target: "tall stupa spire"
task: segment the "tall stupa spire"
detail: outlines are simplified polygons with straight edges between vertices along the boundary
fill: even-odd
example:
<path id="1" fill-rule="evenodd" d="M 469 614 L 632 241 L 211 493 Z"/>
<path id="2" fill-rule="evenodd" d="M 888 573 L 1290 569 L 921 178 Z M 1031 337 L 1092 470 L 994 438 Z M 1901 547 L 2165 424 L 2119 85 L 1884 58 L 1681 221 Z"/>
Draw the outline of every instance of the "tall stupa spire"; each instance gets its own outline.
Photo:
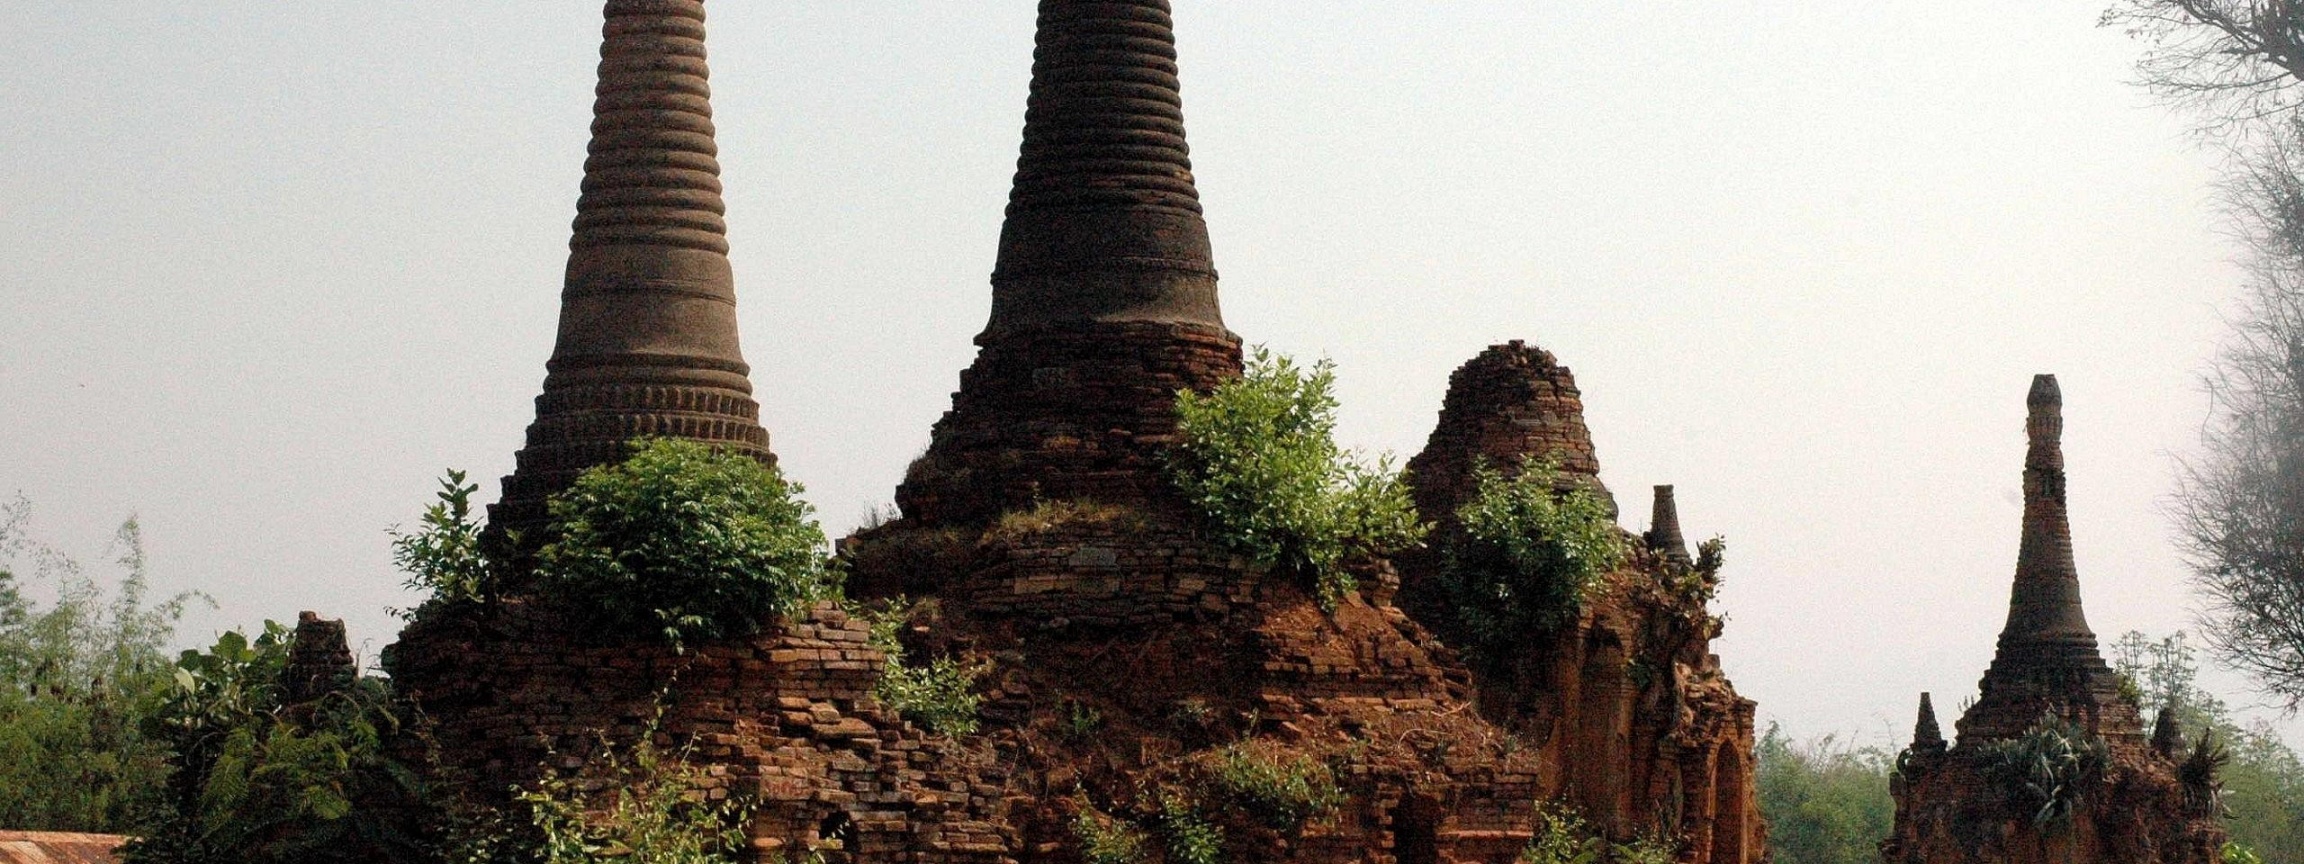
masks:
<path id="1" fill-rule="evenodd" d="M 2074 661 L 2095 660 L 2097 641 L 2083 614 L 2066 506 L 2066 480 L 2060 442 L 2063 422 L 2060 391 L 2054 375 L 2037 375 L 2028 394 L 2028 446 L 2023 477 L 2024 508 L 2021 539 L 2008 617 L 1998 645 L 2003 655 L 2015 652 Z"/>
<path id="2" fill-rule="evenodd" d="M 2097 640 L 2085 620 L 2068 521 L 2065 473 L 2060 441 L 2063 424 L 2060 390 L 2054 375 L 2035 375 L 2027 399 L 2027 451 L 2023 476 L 2024 507 L 2021 538 L 2005 626 L 1999 638 L 1995 658 L 1981 681 L 1978 701 L 1957 723 L 1962 742 L 2018 736 L 2046 710 L 2077 720 L 2105 735 L 2137 734 L 2136 711 L 2118 696 L 2118 679 L 2099 654 Z"/>
<path id="3" fill-rule="evenodd" d="M 1239 341 L 1220 320 L 1215 268 L 1186 144 L 1175 35 L 1168 0 L 1041 0 L 1023 141 L 992 278 L 992 308 L 975 364 L 964 373 L 952 409 L 936 426 L 929 451 L 911 467 L 896 496 L 907 517 L 931 523 L 972 522 L 1043 499 L 1088 498 L 1115 503 L 1141 502 L 1162 495 L 1156 453 L 1174 434 L 1173 397 L 1181 389 L 1205 390 L 1240 373 Z"/>
<path id="4" fill-rule="evenodd" d="M 589 153 L 565 277 L 558 334 L 536 416 L 491 520 L 497 528 L 524 532 L 543 522 L 543 502 L 586 468 L 621 458 L 623 442 L 642 436 L 691 437 L 772 461 L 740 351 L 705 52 L 703 0 L 607 0 Z"/>

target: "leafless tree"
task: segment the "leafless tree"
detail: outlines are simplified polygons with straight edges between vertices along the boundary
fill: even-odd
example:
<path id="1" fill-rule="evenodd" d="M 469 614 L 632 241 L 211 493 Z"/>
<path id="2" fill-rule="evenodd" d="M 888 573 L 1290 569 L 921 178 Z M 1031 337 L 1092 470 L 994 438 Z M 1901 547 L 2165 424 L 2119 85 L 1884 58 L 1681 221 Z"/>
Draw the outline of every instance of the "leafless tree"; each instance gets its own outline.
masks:
<path id="1" fill-rule="evenodd" d="M 2202 118 L 2201 129 L 2224 141 L 2231 159 L 2225 190 L 2236 234 L 2246 242 L 2246 281 L 2226 345 L 2203 380 L 2212 403 L 2199 454 L 2180 463 L 2178 488 L 2171 505 L 2198 589 L 2207 604 L 2201 624 L 2213 649 L 2293 708 L 2304 707 L 2304 0 L 2116 0 L 2101 22 L 2123 28 L 2149 46 L 2138 65 L 2140 85 Z"/>
<path id="2" fill-rule="evenodd" d="M 2266 131 L 2279 132 L 2304 104 L 2304 0 L 2120 0 L 2101 17 L 2102 25 L 2120 27 L 2151 46 L 2138 65 L 2141 84 L 2157 94 L 2201 113 L 2204 130 L 2247 137 Z"/>
<path id="3" fill-rule="evenodd" d="M 2266 690 L 2295 707 L 2304 706 L 2304 152 L 2299 152 L 2304 133 L 2293 127 L 2259 150 L 2230 179 L 2230 198 L 2240 234 L 2249 244 L 2244 298 L 2220 356 L 2203 379 L 2213 404 L 2199 455 L 2182 462 L 2172 508 L 2200 591 L 2208 605 L 2201 624 L 2220 657 L 2257 677 Z"/>

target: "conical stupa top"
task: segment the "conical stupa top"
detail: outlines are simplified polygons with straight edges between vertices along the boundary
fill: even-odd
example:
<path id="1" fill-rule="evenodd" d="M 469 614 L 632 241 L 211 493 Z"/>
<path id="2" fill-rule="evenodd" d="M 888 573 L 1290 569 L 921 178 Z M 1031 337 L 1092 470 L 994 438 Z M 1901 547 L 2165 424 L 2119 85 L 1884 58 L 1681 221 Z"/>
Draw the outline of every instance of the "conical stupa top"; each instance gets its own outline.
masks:
<path id="1" fill-rule="evenodd" d="M 1042 0 L 1024 137 L 993 280 L 996 293 L 987 336 L 1086 322 L 1146 321 L 1199 324 L 1222 330 L 1211 251 L 1186 144 L 1173 24 L 1168 0 Z"/>
<path id="2" fill-rule="evenodd" d="M 769 460 L 767 433 L 761 427 L 739 345 L 705 50 L 705 12 L 701 0 L 607 0 L 592 135 L 566 272 L 558 334 L 535 419 L 491 523 L 506 530 L 532 527 L 543 519 L 543 501 L 586 468 L 621 458 L 625 442 L 640 436 L 691 437 Z"/>
<path id="3" fill-rule="evenodd" d="M 1912 745 L 1915 750 L 1943 750 L 1946 745 L 1929 693 L 1923 692 L 1920 697 L 1914 736 Z"/>
<path id="4" fill-rule="evenodd" d="M 2068 521 L 2065 474 L 2060 445 L 2062 423 L 2060 392 L 2054 375 L 2037 375 L 2028 396 L 2028 447 L 2023 478 L 2024 506 L 2021 540 L 2008 617 L 1999 641 L 2002 655 L 2027 646 L 2054 654 L 2096 656 L 2096 638 L 2084 619 Z"/>
<path id="5" fill-rule="evenodd" d="M 1672 485 L 1658 485 L 1654 487 L 1651 527 L 1644 537 L 1650 548 L 1667 559 L 1685 565 L 1693 562 L 1680 527 Z"/>

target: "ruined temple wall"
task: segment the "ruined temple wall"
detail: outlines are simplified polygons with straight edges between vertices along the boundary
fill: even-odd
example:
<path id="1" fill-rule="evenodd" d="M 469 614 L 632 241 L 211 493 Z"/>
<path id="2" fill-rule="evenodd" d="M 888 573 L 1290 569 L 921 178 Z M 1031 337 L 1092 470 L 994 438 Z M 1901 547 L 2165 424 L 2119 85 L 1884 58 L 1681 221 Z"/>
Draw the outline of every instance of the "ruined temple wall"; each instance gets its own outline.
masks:
<path id="1" fill-rule="evenodd" d="M 536 780 L 544 766 L 573 770 L 606 745 L 626 746 L 646 734 L 708 769 L 707 794 L 751 796 L 760 803 L 752 833 L 757 851 L 821 848 L 831 863 L 895 860 L 990 864 L 1012 860 L 1015 834 L 1004 820 L 1004 773 L 989 761 L 892 716 L 872 694 L 886 656 L 868 643 L 868 628 L 829 604 L 757 638 L 690 646 L 685 654 L 659 644 L 585 645 L 546 613 L 513 605 L 495 620 L 412 625 L 386 659 L 396 684 L 423 710 L 447 777 L 485 796 Z"/>

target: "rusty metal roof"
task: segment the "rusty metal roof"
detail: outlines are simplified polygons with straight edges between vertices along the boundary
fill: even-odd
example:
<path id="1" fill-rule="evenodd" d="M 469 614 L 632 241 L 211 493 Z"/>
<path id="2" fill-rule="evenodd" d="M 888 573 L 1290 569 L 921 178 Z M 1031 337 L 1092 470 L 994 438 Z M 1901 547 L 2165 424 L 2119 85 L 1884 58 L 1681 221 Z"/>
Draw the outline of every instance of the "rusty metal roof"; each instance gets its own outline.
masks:
<path id="1" fill-rule="evenodd" d="M 114 864 L 118 861 L 115 850 L 128 839 L 124 836 L 68 833 L 0 831 L 0 864 Z"/>

